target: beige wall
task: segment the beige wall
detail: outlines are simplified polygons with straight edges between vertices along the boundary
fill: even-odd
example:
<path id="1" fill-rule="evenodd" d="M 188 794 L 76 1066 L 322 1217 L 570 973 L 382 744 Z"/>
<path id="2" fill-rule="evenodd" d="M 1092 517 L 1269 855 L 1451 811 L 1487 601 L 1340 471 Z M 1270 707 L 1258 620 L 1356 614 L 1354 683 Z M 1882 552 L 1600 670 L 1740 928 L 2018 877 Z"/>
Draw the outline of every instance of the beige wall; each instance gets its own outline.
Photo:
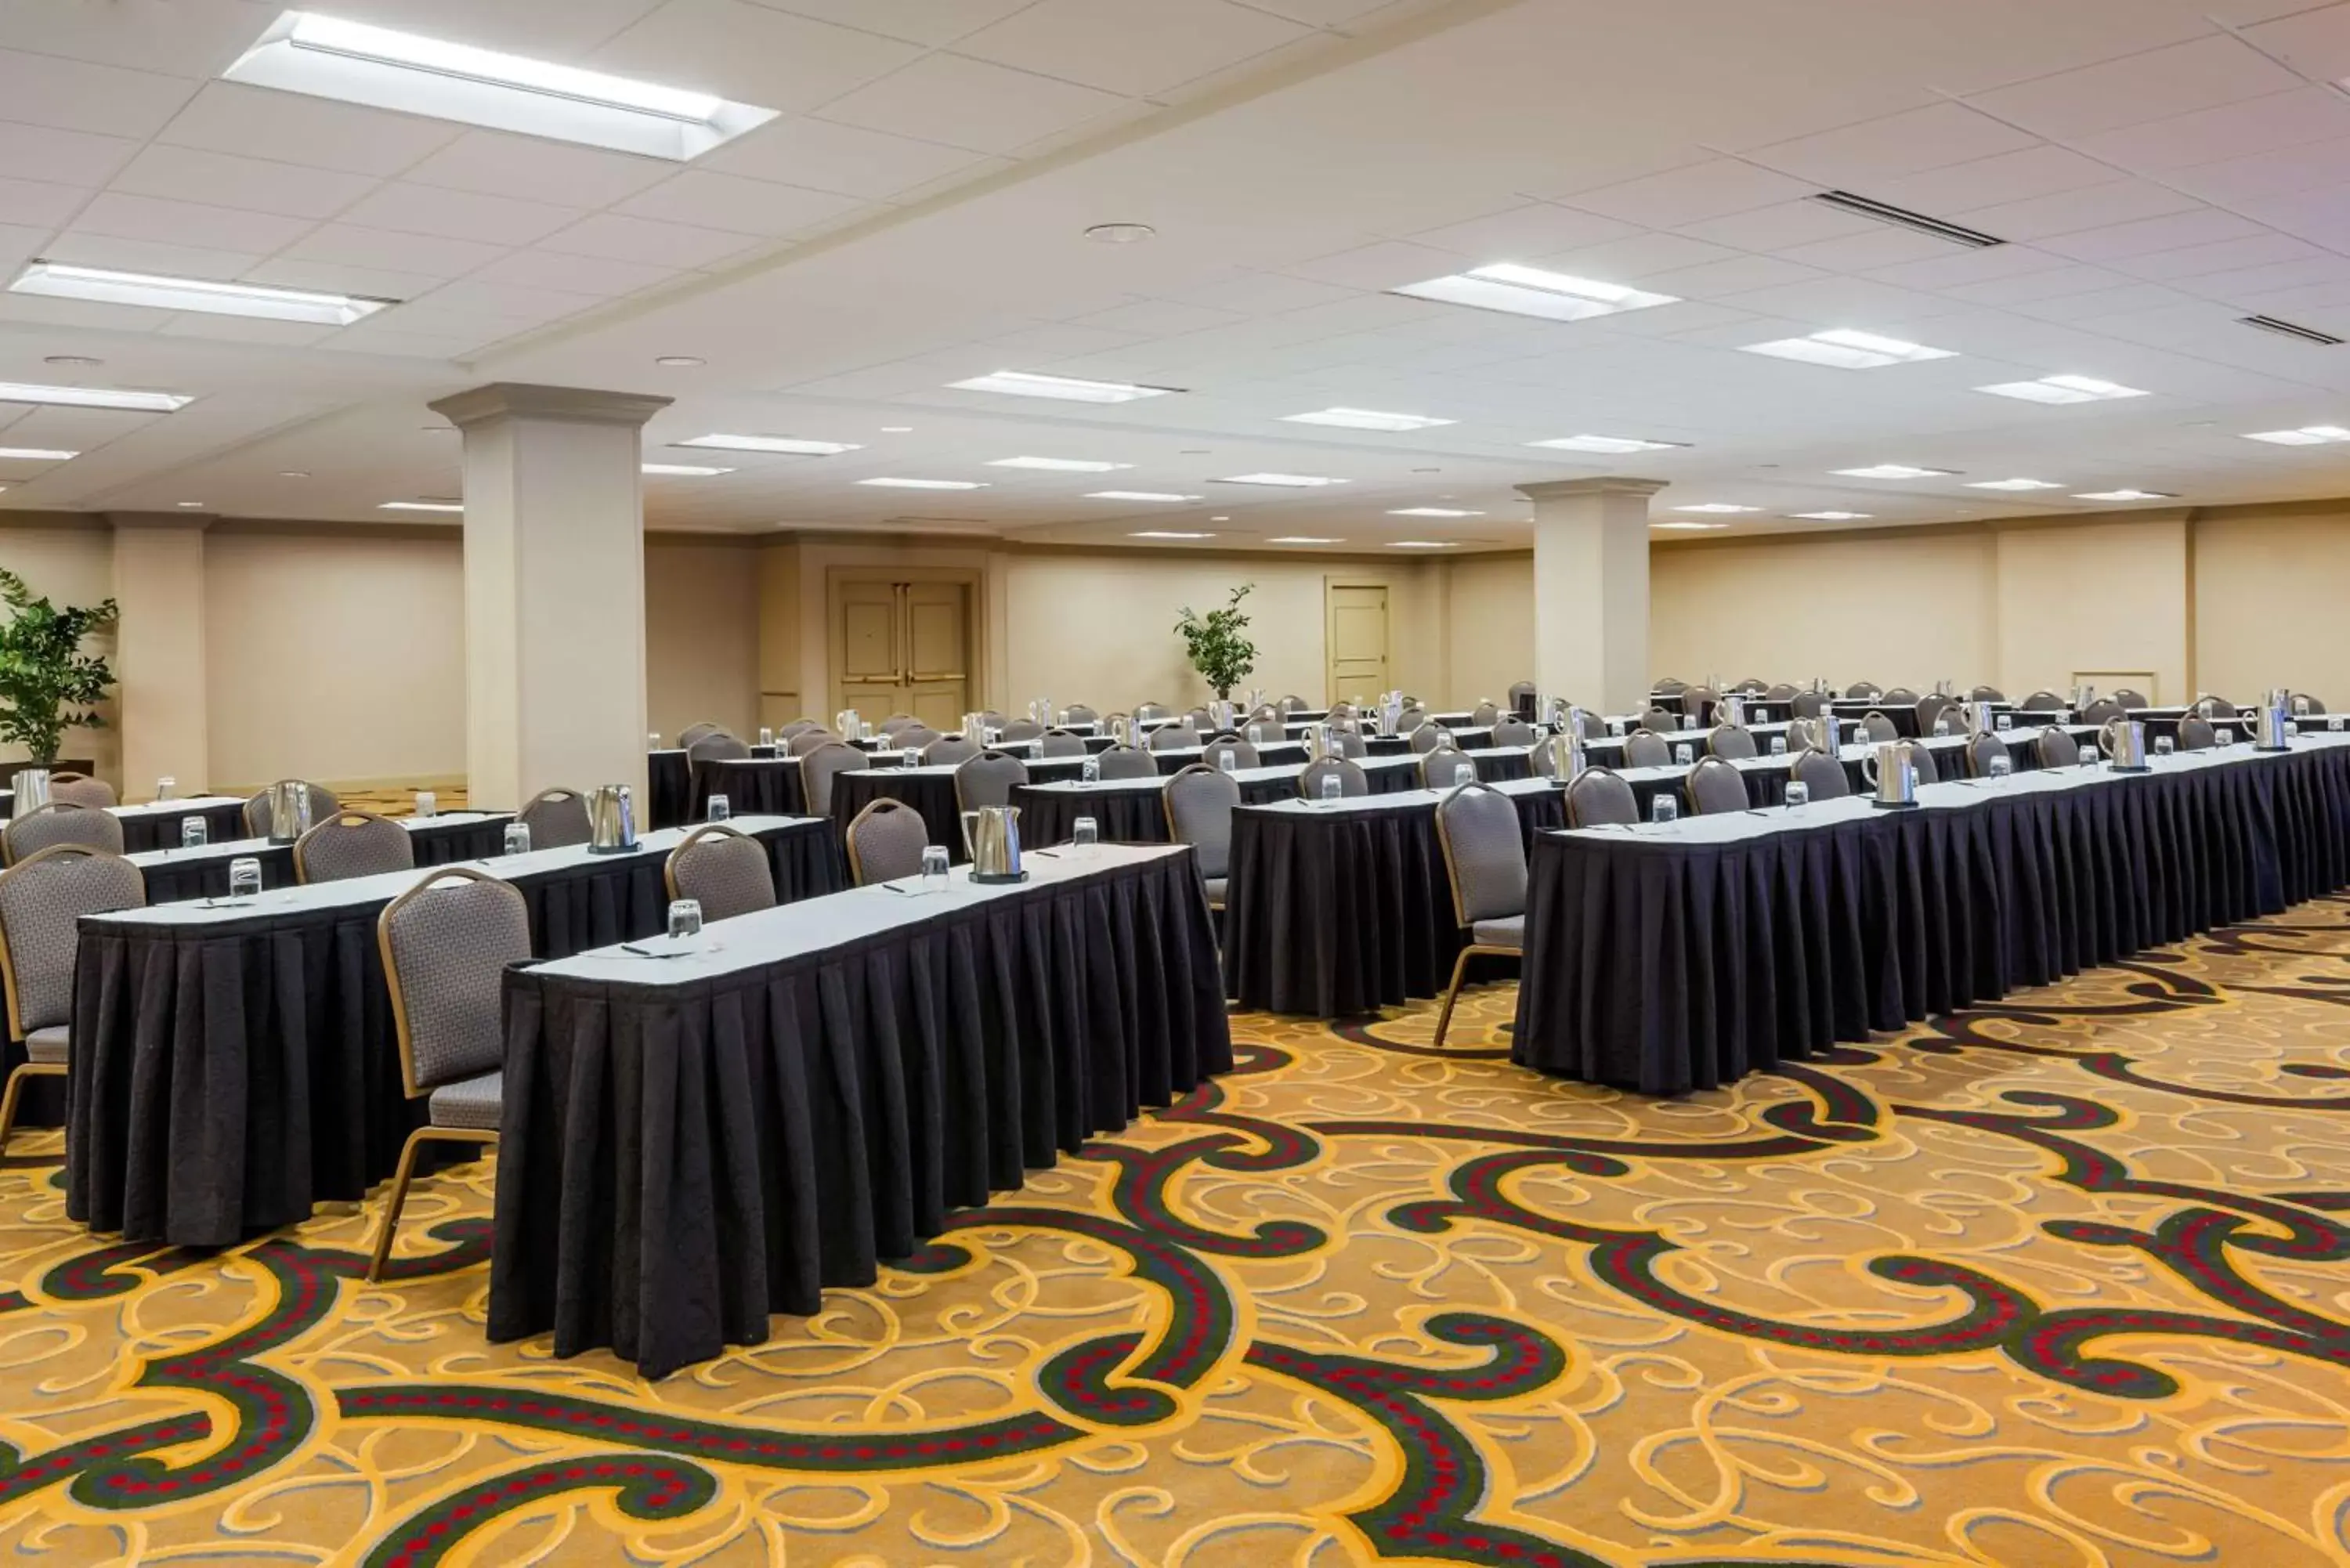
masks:
<path id="1" fill-rule="evenodd" d="M 1534 678 L 1534 592 L 1531 554 L 1467 556 L 1441 566 L 1448 578 L 1448 661 L 1446 688 L 1440 693 L 1422 693 L 1447 705 L 1471 703 L 1483 697 L 1504 704 L 1511 686 Z"/>
<path id="2" fill-rule="evenodd" d="M 713 720 L 747 737 L 760 723 L 760 553 L 756 541 L 705 541 L 678 535 L 649 537 L 646 551 L 648 725 L 670 740 L 692 722 Z"/>
<path id="3" fill-rule="evenodd" d="M 2198 678 L 2203 689 L 2241 697 L 2280 684 L 2313 692 L 2335 709 L 2350 708 L 2350 613 L 2345 612 L 2344 590 L 2350 586 L 2350 502 L 2304 507 L 2271 509 L 2198 521 L 2193 536 L 2194 640 Z"/>

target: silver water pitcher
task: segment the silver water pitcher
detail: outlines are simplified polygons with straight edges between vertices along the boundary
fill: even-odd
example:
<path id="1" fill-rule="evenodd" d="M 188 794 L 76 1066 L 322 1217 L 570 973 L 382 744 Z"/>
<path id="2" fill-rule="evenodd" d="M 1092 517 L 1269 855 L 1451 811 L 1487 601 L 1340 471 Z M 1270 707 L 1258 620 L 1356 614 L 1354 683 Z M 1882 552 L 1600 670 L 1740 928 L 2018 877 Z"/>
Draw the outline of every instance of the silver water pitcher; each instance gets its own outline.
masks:
<path id="1" fill-rule="evenodd" d="M 1838 755 L 1840 748 L 1839 721 L 1830 712 L 1815 718 L 1792 720 L 1788 731 L 1788 742 L 1791 752 L 1807 746 L 1831 756 Z"/>
<path id="2" fill-rule="evenodd" d="M 1947 678 L 1936 680 L 1934 688 L 1934 694 L 1944 697 L 1955 696 L 1955 684 L 1953 680 Z"/>
<path id="3" fill-rule="evenodd" d="M 310 789 L 307 783 L 299 780 L 282 780 L 271 785 L 267 796 L 268 838 L 274 843 L 289 844 L 300 838 L 312 826 Z"/>
<path id="4" fill-rule="evenodd" d="M 862 722 L 861 716 L 858 710 L 851 708 L 841 711 L 835 715 L 833 729 L 835 733 L 846 740 L 853 741 L 862 734 Z"/>
<path id="5" fill-rule="evenodd" d="M 961 732 L 964 738 L 986 745 L 990 739 L 983 711 L 968 711 L 962 716 Z"/>
<path id="6" fill-rule="evenodd" d="M 607 784 L 595 787 L 587 797 L 591 833 L 588 848 L 593 854 L 616 854 L 631 852 L 638 846 L 631 787 L 624 784 Z"/>
<path id="7" fill-rule="evenodd" d="M 1863 776 L 1874 792 L 1872 805 L 1879 808 L 1904 808 L 1916 805 L 1917 774 L 1915 756 L 1921 750 L 1914 741 L 1898 741 L 1878 743 L 1872 753 L 1861 760 Z"/>
<path id="8" fill-rule="evenodd" d="M 16 816 L 22 817 L 51 803 L 51 771 L 47 767 L 33 766 L 17 771 L 12 780 L 15 792 L 13 812 Z"/>
<path id="9" fill-rule="evenodd" d="M 1299 735 L 1309 763 L 1322 760 L 1333 754 L 1331 741 L 1332 730 L 1326 722 L 1315 722 L 1305 726 Z"/>
<path id="10" fill-rule="evenodd" d="M 1971 701 L 1962 705 L 1969 735 L 1979 735 L 1994 732 L 1996 724 L 1993 704 L 1986 701 Z"/>
<path id="11" fill-rule="evenodd" d="M 1537 773 L 1546 774 L 1562 786 L 1571 784 L 1588 766 L 1579 730 L 1570 726 L 1565 732 L 1550 735 L 1537 742 Z"/>
<path id="12" fill-rule="evenodd" d="M 961 820 L 967 851 L 972 867 L 972 880 L 981 883 L 1005 883 L 1024 880 L 1018 827 L 1020 807 L 991 805 L 962 813 Z"/>
<path id="13" fill-rule="evenodd" d="M 1735 691 L 1724 694 L 1717 705 L 1716 722 L 1741 728 L 1744 727 L 1746 721 L 1744 695 Z"/>
<path id="14" fill-rule="evenodd" d="M 2144 723 L 2123 716 L 2108 721 L 2100 731 L 2100 746 L 2114 772 L 2147 772 L 2146 732 Z"/>
<path id="15" fill-rule="evenodd" d="M 2289 735 L 2286 726 L 2292 716 L 2290 694 L 2282 689 L 2275 689 L 2266 692 L 2255 716 L 2255 748 L 2262 751 L 2281 752 L 2289 749 Z"/>
<path id="16" fill-rule="evenodd" d="M 1228 699 L 1219 698 L 1211 701 L 1208 706 L 1211 732 L 1218 734 L 1233 730 L 1236 714 L 1235 704 Z"/>

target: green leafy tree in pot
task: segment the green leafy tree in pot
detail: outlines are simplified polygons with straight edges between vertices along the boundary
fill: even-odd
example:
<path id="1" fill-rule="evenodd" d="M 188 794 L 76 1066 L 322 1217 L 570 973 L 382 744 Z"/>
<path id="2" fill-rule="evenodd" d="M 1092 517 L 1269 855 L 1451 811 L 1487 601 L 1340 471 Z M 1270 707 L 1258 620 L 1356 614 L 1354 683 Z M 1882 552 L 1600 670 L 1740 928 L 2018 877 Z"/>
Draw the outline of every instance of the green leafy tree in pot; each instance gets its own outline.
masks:
<path id="1" fill-rule="evenodd" d="M 95 709 L 116 682 L 107 660 L 81 650 L 85 639 L 115 624 L 119 611 L 112 597 L 94 607 L 57 609 L 47 597 L 36 597 L 20 575 L 0 568 L 0 597 L 11 613 L 0 631 L 0 741 L 24 746 L 36 765 L 50 766 L 57 761 L 67 728 L 103 728 L 105 720 Z"/>
<path id="2" fill-rule="evenodd" d="M 1253 671 L 1257 648 L 1244 634 L 1251 618 L 1239 606 L 1254 586 L 1247 583 L 1232 590 L 1228 605 L 1200 616 L 1186 605 L 1174 628 L 1185 639 L 1190 661 L 1220 700 L 1229 700 L 1232 689 L 1240 684 Z"/>

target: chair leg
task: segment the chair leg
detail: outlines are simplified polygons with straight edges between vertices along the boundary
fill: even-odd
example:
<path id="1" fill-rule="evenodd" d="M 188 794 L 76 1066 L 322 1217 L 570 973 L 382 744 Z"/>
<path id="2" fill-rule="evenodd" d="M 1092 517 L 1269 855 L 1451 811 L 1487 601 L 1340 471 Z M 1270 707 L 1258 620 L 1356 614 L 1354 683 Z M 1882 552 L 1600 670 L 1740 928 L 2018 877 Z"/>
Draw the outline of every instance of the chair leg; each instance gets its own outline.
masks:
<path id="1" fill-rule="evenodd" d="M 1434 1046 L 1440 1048 L 1444 1044 L 1450 1022 L 1464 981 L 1467 965 L 1478 950 L 1473 944 L 1462 948 L 1458 955 L 1450 982 L 1444 994 L 1433 1042 Z"/>
<path id="2" fill-rule="evenodd" d="M 0 1091 L 0 1150 L 4 1150 L 19 1107 L 26 1083 L 32 1078 L 43 1076 L 65 1077 L 67 1070 L 63 1064 L 24 1063 L 10 1074 L 4 1091 Z"/>
<path id="3" fill-rule="evenodd" d="M 411 1133 L 404 1145 L 387 1206 L 380 1223 L 377 1240 L 366 1275 L 369 1283 L 378 1282 L 390 1253 L 399 1220 L 411 1181 L 418 1150 L 432 1133 L 431 1128 L 420 1128 Z"/>

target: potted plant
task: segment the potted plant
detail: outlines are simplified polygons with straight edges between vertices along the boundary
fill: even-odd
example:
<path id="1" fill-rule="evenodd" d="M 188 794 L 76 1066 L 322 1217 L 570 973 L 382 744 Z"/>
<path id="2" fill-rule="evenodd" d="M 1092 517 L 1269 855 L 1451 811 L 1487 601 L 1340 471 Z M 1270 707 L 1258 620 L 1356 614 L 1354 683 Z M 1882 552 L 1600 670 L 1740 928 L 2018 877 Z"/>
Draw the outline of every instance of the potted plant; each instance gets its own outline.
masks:
<path id="1" fill-rule="evenodd" d="M 1254 585 L 1246 583 L 1232 590 L 1227 606 L 1199 616 L 1186 605 L 1174 628 L 1184 638 L 1191 663 L 1220 701 L 1229 700 L 1232 691 L 1253 671 L 1257 649 L 1244 635 L 1251 618 L 1239 607 Z"/>
<path id="2" fill-rule="evenodd" d="M 0 740 L 25 747 L 35 764 L 47 768 L 57 763 L 65 732 L 68 727 L 102 728 L 106 721 L 95 709 L 116 682 L 106 659 L 81 650 L 85 638 L 114 626 L 119 612 L 112 597 L 94 607 L 57 608 L 47 597 L 36 597 L 20 575 L 0 568 L 0 599 L 11 613 L 0 631 Z"/>

